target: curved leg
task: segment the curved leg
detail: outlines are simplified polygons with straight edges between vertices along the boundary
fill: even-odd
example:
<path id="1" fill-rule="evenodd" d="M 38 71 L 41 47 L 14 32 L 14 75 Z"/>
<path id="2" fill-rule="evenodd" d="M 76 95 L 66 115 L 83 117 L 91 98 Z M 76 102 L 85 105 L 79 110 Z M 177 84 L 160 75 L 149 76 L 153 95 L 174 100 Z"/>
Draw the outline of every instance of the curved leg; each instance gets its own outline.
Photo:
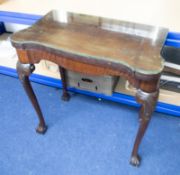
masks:
<path id="1" fill-rule="evenodd" d="M 46 132 L 47 128 L 47 127 L 44 120 L 41 110 L 36 97 L 34 93 L 31 85 L 29 79 L 29 75 L 35 70 L 35 66 L 32 64 L 21 64 L 18 60 L 17 65 L 17 70 L 19 78 L 29 98 L 38 116 L 39 122 L 39 124 L 36 130 L 39 133 L 44 134 Z"/>
<path id="2" fill-rule="evenodd" d="M 60 73 L 62 82 L 62 88 L 63 92 L 62 99 L 64 101 L 69 101 L 70 97 L 70 96 L 67 90 L 67 86 L 66 73 L 65 75 L 66 71 L 65 68 L 59 66 Z"/>
<path id="3" fill-rule="evenodd" d="M 159 92 L 160 91 L 158 91 L 151 93 L 147 93 L 140 90 L 138 90 L 136 95 L 137 99 L 138 102 L 142 104 L 140 111 L 139 118 L 140 125 L 139 128 L 135 141 L 131 157 L 130 163 L 135 166 L 139 166 L 140 164 L 140 158 L 138 154 L 138 149 L 142 139 L 150 121 L 151 117 L 153 112 L 158 98 Z"/>

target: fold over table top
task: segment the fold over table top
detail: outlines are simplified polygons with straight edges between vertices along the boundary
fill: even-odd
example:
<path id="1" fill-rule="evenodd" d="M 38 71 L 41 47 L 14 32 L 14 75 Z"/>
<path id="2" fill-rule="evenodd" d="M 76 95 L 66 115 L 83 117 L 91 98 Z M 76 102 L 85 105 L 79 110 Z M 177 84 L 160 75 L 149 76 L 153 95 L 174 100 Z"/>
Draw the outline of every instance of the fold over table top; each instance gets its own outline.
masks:
<path id="1" fill-rule="evenodd" d="M 54 10 L 50 12 L 39 21 L 30 27 L 12 35 L 11 40 L 15 47 L 23 49 L 42 47 L 48 49 L 52 49 L 64 55 L 68 54 L 77 58 L 80 57 L 86 59 L 92 59 L 99 62 L 103 61 L 109 64 L 115 64 L 126 67 L 135 72 L 147 75 L 158 74 L 161 72 L 164 67 L 164 61 L 161 56 L 160 53 L 168 32 L 168 29 L 160 27 L 140 24 L 130 22 L 122 21 L 87 15 Z"/>

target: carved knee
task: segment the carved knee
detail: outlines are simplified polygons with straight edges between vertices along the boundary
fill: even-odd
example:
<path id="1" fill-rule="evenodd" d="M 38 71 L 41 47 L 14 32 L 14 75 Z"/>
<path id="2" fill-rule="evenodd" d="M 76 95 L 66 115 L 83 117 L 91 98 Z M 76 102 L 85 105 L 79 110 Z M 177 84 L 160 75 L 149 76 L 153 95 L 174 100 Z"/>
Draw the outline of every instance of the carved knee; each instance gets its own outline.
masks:
<path id="1" fill-rule="evenodd" d="M 137 97 L 137 102 L 139 102 L 142 106 L 140 112 L 140 122 L 143 118 L 143 120 L 147 120 L 147 122 L 150 118 L 153 112 L 156 105 L 157 100 L 159 95 L 159 90 L 155 91 L 156 92 L 148 93 L 143 91 L 139 89 L 138 91 L 137 89 L 136 99 Z"/>
<path id="2" fill-rule="evenodd" d="M 34 64 L 23 64 L 18 61 L 16 65 L 17 70 L 18 74 L 20 80 L 24 79 L 24 77 L 28 77 L 35 69 L 35 68 Z"/>

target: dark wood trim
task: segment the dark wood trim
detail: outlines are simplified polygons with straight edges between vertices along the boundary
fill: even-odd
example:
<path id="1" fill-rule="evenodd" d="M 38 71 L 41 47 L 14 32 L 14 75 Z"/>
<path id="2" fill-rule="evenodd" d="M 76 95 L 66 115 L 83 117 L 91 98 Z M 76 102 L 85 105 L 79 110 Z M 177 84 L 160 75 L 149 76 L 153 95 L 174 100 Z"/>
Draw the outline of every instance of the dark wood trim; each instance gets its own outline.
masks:
<path id="1" fill-rule="evenodd" d="M 81 63 L 89 64 L 106 68 L 114 68 L 112 69 L 123 71 L 123 72 L 135 77 L 136 79 L 145 80 L 153 80 L 158 79 L 161 73 L 161 72 L 154 74 L 144 74 L 133 70 L 129 67 L 125 65 L 111 62 L 109 60 L 108 62 L 104 60 L 97 59 L 86 56 L 79 55 L 72 53 L 71 53 L 57 49 L 52 48 L 40 45 L 41 44 L 36 44 L 32 43 L 24 44 L 17 43 L 12 41 L 12 45 L 17 49 L 20 50 L 35 51 L 33 50 L 48 52 L 48 53 L 53 54 L 59 57 L 65 57 L 66 59 L 70 59 L 76 61 L 83 62 Z M 34 63 L 36 62 L 31 62 Z"/>
<path id="2" fill-rule="evenodd" d="M 133 86 L 146 92 L 153 92 L 158 89 L 157 85 L 159 80 L 160 75 L 158 74 L 148 79 L 146 79 L 145 75 L 141 76 L 138 74 L 136 74 L 126 67 L 124 67 L 121 65 L 118 66 L 114 64 L 115 65 L 104 64 L 101 62 L 96 62 L 92 59 L 90 59 L 89 58 L 89 62 L 85 61 L 81 61 L 81 59 L 74 59 L 68 58 L 54 54 L 54 53 L 36 49 L 30 50 L 17 49 L 17 52 L 20 62 L 24 64 L 30 63 L 32 64 L 39 63 L 42 59 L 51 61 L 65 68 L 70 70 L 75 71 L 82 73 L 85 73 L 93 75 L 107 75 L 122 76 L 129 80 L 129 81 Z"/>

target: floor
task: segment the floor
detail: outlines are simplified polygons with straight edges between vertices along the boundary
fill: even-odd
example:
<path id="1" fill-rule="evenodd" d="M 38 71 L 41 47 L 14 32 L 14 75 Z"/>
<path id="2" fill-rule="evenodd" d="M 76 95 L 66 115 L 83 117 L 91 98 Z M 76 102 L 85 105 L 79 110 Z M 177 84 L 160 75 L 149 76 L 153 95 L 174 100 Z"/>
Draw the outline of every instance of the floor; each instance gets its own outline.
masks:
<path id="1" fill-rule="evenodd" d="M 38 135 L 35 131 L 38 122 L 34 111 L 18 80 L 4 75 L 0 75 L 0 175 L 52 175 L 56 174 L 61 175 L 152 175 L 180 175 L 180 118 L 166 115 L 158 113 L 154 113 L 152 121 L 145 136 L 140 148 L 140 154 L 142 157 L 141 167 L 137 168 L 129 165 L 129 160 L 134 140 L 138 127 L 138 109 L 124 105 L 94 98 L 78 94 L 71 94 L 72 98 L 69 102 L 64 102 L 60 100 L 61 90 L 54 88 L 34 83 L 33 85 L 41 106 L 47 123 L 49 128 L 45 135 Z"/>

